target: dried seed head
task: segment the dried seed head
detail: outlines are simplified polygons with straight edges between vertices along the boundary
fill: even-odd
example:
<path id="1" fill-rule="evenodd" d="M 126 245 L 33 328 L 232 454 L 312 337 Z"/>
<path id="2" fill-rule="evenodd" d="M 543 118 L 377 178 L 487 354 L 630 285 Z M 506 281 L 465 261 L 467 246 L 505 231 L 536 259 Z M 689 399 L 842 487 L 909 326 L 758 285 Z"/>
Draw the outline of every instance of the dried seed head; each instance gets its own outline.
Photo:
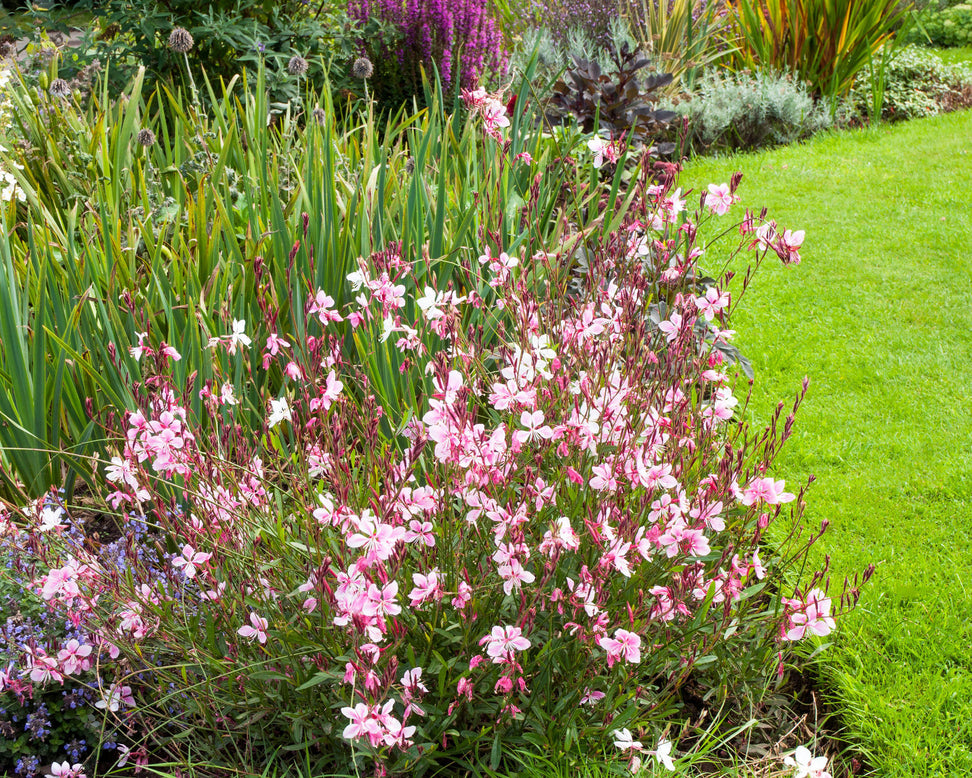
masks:
<path id="1" fill-rule="evenodd" d="M 415 159 L 411 156 L 407 158 L 404 166 L 405 172 L 410 175 L 414 172 L 415 166 Z"/>
<path id="2" fill-rule="evenodd" d="M 287 70 L 290 75 L 297 76 L 303 76 L 308 70 L 309 66 L 307 61 L 302 57 L 298 55 L 294 55 L 288 62 L 287 66 Z"/>
<path id="3" fill-rule="evenodd" d="M 373 74 L 374 69 L 371 61 L 366 57 L 363 56 L 356 59 L 352 66 L 351 73 L 354 78 L 362 80 L 370 78 Z"/>
<path id="4" fill-rule="evenodd" d="M 326 122 L 326 118 L 327 118 L 325 110 L 319 106 L 316 106 L 311 113 L 313 117 L 319 125 L 323 126 Z"/>
<path id="5" fill-rule="evenodd" d="M 137 143 L 142 147 L 149 147 L 155 144 L 156 140 L 156 136 L 152 130 L 147 128 L 143 128 L 137 133 L 136 138 Z"/>
<path id="6" fill-rule="evenodd" d="M 61 78 L 56 78 L 51 83 L 49 87 L 49 94 L 53 97 L 66 98 L 70 96 L 72 90 L 70 84 L 65 80 Z"/>
<path id="7" fill-rule="evenodd" d="M 168 45 L 171 50 L 177 53 L 186 53 L 192 49 L 194 42 L 192 35 L 185 28 L 177 27 L 171 31 L 168 41 Z"/>

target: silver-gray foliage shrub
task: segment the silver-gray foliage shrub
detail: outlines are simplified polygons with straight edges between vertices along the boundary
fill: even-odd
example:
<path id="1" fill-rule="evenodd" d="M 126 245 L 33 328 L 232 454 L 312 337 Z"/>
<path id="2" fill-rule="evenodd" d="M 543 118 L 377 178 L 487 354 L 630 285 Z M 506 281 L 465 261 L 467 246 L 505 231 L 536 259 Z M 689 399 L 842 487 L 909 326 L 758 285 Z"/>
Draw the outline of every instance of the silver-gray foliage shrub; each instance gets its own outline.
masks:
<path id="1" fill-rule="evenodd" d="M 778 75 L 764 72 L 734 74 L 709 69 L 697 83 L 694 93 L 673 107 L 678 115 L 687 121 L 684 149 L 699 152 L 718 150 L 744 150 L 796 141 L 833 126 L 830 105 L 814 100 L 803 83 L 787 74 Z"/>

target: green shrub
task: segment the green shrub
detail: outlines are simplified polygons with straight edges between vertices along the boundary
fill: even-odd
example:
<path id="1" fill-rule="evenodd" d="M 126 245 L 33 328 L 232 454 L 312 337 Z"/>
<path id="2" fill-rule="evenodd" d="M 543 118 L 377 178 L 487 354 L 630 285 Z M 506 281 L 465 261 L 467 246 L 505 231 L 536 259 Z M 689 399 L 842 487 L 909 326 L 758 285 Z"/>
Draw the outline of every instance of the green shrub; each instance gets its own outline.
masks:
<path id="1" fill-rule="evenodd" d="M 216 0 L 202 4 L 191 0 L 83 0 L 98 22 L 88 30 L 86 44 L 71 51 L 61 64 L 66 79 L 95 59 L 109 66 L 112 76 L 112 91 L 117 94 L 140 66 L 146 67 L 150 84 L 155 78 L 179 83 L 187 79 L 186 64 L 197 81 L 202 70 L 215 84 L 245 69 L 254 74 L 258 66 L 264 65 L 272 102 L 293 103 L 309 81 L 319 89 L 326 79 L 337 88 L 356 84 L 347 74 L 357 53 L 357 40 L 381 33 L 392 38 L 395 31 L 387 30 L 375 19 L 361 25 L 350 18 L 342 4 L 326 0 L 309 3 L 292 0 L 273 2 L 266 0 Z M 171 32 L 180 27 L 191 35 L 186 56 L 169 46 Z M 296 56 L 306 62 L 306 67 L 294 68 L 291 64 Z"/>
<path id="2" fill-rule="evenodd" d="M 928 116 L 972 106 L 972 70 L 966 66 L 945 64 L 935 53 L 911 45 L 899 51 L 888 64 L 886 68 L 882 118 L 891 121 L 897 121 Z M 850 94 L 848 104 L 858 118 L 866 116 L 871 108 L 871 95 L 867 90 L 854 87 Z"/>
<path id="3" fill-rule="evenodd" d="M 776 75 L 764 72 L 731 74 L 717 70 L 709 70 L 700 80 L 691 98 L 677 104 L 674 111 L 688 123 L 685 127 L 684 148 L 697 153 L 719 150 L 750 150 L 773 144 L 785 144 L 806 138 L 814 133 L 831 127 L 833 123 L 828 104 L 813 99 L 805 84 L 789 75 Z"/>
<path id="4" fill-rule="evenodd" d="M 925 43 L 943 47 L 961 47 L 972 45 L 972 5 L 964 3 L 941 9 L 930 7 L 919 17 L 919 25 L 915 25 L 907 34 L 906 41 L 911 42 Z"/>

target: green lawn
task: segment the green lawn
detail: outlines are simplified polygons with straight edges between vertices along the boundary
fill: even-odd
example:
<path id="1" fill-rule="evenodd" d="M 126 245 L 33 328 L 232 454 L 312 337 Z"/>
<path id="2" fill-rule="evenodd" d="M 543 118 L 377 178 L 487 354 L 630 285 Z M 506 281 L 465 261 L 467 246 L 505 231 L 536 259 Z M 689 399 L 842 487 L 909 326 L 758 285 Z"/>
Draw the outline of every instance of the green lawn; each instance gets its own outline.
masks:
<path id="1" fill-rule="evenodd" d="M 945 62 L 950 64 L 963 63 L 972 64 L 972 46 L 958 48 L 938 48 L 934 49 L 935 53 Z"/>
<path id="2" fill-rule="evenodd" d="M 695 186 L 727 180 L 732 170 L 743 170 L 742 205 L 767 206 L 781 225 L 807 230 L 802 265 L 788 269 L 767 261 L 734 320 L 739 343 L 757 371 L 751 413 L 764 421 L 778 400 L 793 396 L 805 374 L 811 378 L 810 392 L 798 415 L 795 433 L 777 464 L 790 485 L 812 473 L 818 478 L 809 495 L 809 520 L 829 520 L 832 526 L 817 550 L 831 555 L 836 593 L 842 577 L 875 562 L 877 570 L 857 612 L 842 621 L 825 669 L 850 738 L 860 744 L 877 776 L 972 776 L 972 390 L 969 385 L 972 352 L 972 111 L 895 126 L 820 137 L 807 144 L 731 159 L 700 161 L 689 166 L 685 180 Z"/>

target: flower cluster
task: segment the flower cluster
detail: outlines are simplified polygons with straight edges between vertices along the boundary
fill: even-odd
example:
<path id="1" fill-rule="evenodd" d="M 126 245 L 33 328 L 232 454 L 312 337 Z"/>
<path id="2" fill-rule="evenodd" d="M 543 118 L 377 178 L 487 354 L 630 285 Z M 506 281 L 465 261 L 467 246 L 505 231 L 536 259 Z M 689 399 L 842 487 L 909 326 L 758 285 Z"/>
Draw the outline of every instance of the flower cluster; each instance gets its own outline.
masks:
<path id="1" fill-rule="evenodd" d="M 469 88 L 478 83 L 487 70 L 498 70 L 505 61 L 500 32 L 489 11 L 489 5 L 483 0 L 396 0 L 349 0 L 348 11 L 351 17 L 363 23 L 374 17 L 397 28 L 403 38 L 397 47 L 398 65 L 417 72 L 421 63 L 431 75 L 433 65 L 437 69 L 445 89 L 453 85 Z M 371 50 L 370 59 L 376 63 L 382 60 L 381 51 Z"/>
<path id="2" fill-rule="evenodd" d="M 703 678 L 718 647 L 735 646 L 765 674 L 784 643 L 833 628 L 830 601 L 814 578 L 805 597 L 782 598 L 782 574 L 808 546 L 769 545 L 764 533 L 788 505 L 798 526 L 803 501 L 766 472 L 794 420 L 752 436 L 738 416 L 737 382 L 721 349 L 731 338 L 728 277 L 700 285 L 698 223 L 685 220 L 686 200 L 674 180 L 645 177 L 635 182 L 633 212 L 589 254 L 581 276 L 564 246 L 531 255 L 484 232 L 481 246 L 468 247 L 450 284 L 440 284 L 422 261 L 406 261 L 399 243 L 362 258 L 347 279 L 347 305 L 336 305 L 334 290 L 308 288 L 306 299 L 291 301 L 291 327 L 274 315 L 255 325 L 233 318 L 209 345 L 240 356 L 255 343 L 267 344 L 250 364 L 285 376 L 260 400 L 267 413 L 249 441 L 228 447 L 238 410 L 230 376 L 218 375 L 202 389 L 176 385 L 172 368 L 179 355 L 141 332 L 134 355 L 142 369 L 142 404 L 120 420 L 118 454 L 104 470 L 106 503 L 131 510 L 163 531 L 155 553 L 119 567 L 65 540 L 61 513 L 37 513 L 30 532 L 46 563 L 33 573 L 33 587 L 86 635 L 46 649 L 31 645 L 18 656 L 17 683 L 47 688 L 100 663 L 93 707 L 120 723 L 176 715 L 190 716 L 194 704 L 209 721 L 212 699 L 193 700 L 195 681 L 216 697 L 228 732 L 235 716 L 287 717 L 279 702 L 342 712 L 344 722 L 302 723 L 340 759 L 369 757 L 382 766 L 411 765 L 462 731 L 539 729 L 553 716 L 564 716 L 604 739 L 610 734 L 635 770 L 644 754 L 671 770 L 673 744 L 662 737 L 652 752 L 612 722 L 623 707 L 641 720 L 637 730 L 658 739 L 666 723 L 651 718 L 658 695 L 674 692 L 696 666 Z M 414 392 L 404 413 L 390 399 L 390 390 L 346 357 L 348 340 L 387 357 Z M 743 221 L 741 251 L 784 253 L 788 262 L 802 237 L 749 216 Z M 492 134 L 504 125 L 505 107 L 483 89 L 465 95 Z M 734 185 L 712 186 L 700 201 L 701 218 L 720 218 L 734 205 Z M 210 430 L 187 410 L 201 398 L 232 422 Z M 153 683 L 170 677 L 174 692 L 159 700 Z"/>

